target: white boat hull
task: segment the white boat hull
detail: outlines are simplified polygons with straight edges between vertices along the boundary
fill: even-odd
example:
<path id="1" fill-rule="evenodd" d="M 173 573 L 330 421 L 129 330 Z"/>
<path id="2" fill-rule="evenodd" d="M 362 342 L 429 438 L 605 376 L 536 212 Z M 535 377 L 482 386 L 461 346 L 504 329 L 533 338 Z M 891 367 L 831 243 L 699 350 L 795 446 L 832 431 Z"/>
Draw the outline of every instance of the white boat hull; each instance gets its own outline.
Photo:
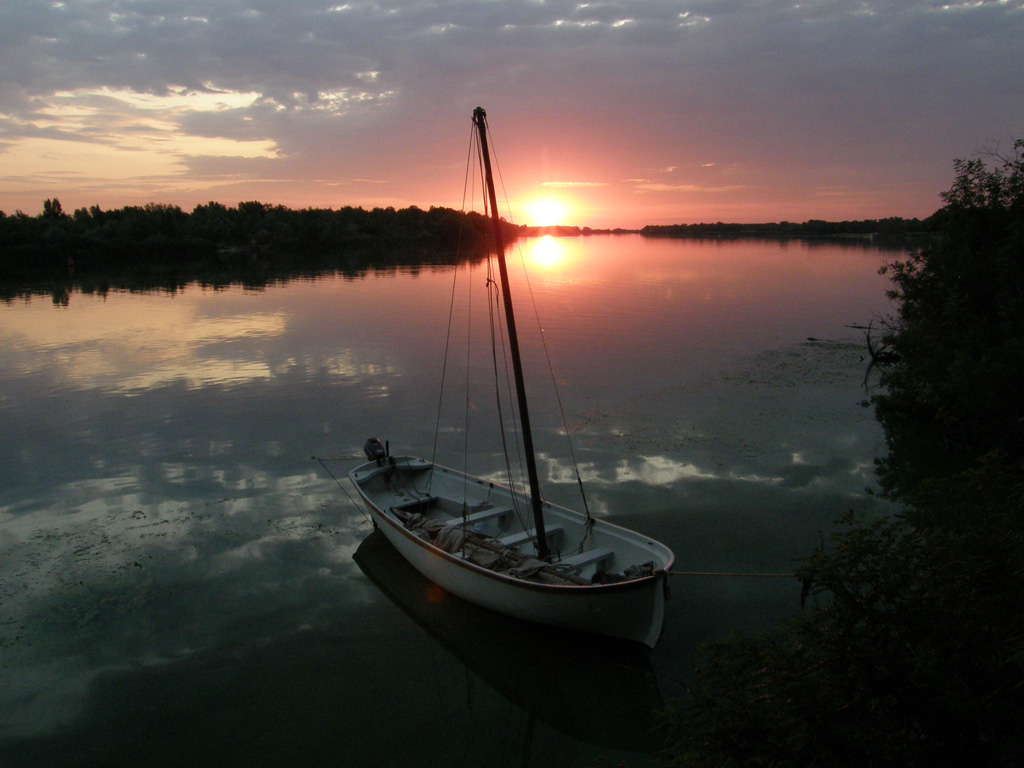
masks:
<path id="1" fill-rule="evenodd" d="M 598 520 L 587 526 L 587 518 L 579 512 L 544 503 L 545 525 L 561 543 L 565 563 L 574 562 L 573 554 L 585 560 L 589 553 L 605 554 L 602 563 L 618 570 L 643 563 L 652 563 L 646 574 L 614 583 L 589 583 L 599 566 L 595 563 L 578 568 L 575 583 L 543 583 L 479 566 L 459 554 L 447 552 L 409 530 L 396 509 L 430 499 L 436 520 L 466 527 L 468 521 L 450 511 L 450 502 L 458 493 L 458 504 L 485 511 L 475 513 L 478 518 L 507 505 L 529 509 L 529 500 L 503 486 L 410 457 L 395 457 L 362 465 L 349 474 L 378 527 L 397 550 L 419 572 L 446 591 L 477 605 L 527 621 L 637 641 L 653 648 L 661 634 L 665 612 L 667 570 L 672 566 L 673 554 L 668 548 L 635 532 Z M 471 529 L 492 541 L 524 539 L 527 535 L 526 524 L 510 511 L 501 519 L 488 519 L 470 525 Z M 524 545 L 528 553 L 533 545 L 528 540 Z"/>

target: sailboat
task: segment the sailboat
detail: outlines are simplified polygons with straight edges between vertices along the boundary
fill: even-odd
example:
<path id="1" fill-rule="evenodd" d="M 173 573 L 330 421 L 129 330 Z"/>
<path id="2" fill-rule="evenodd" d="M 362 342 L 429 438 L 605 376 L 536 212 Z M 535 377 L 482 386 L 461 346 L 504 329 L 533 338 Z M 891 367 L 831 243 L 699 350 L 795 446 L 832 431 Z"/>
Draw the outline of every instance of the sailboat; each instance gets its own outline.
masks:
<path id="1" fill-rule="evenodd" d="M 531 428 L 526 390 L 488 144 L 486 112 L 478 106 L 473 113 L 492 226 L 528 483 L 528 491 L 472 475 L 414 456 L 391 455 L 388 445 L 373 437 L 363 446 L 367 461 L 348 473 L 375 525 L 411 566 L 439 587 L 471 603 L 519 619 L 562 628 L 636 641 L 654 648 L 663 630 L 668 574 L 675 557 L 668 547 L 642 534 L 542 499 Z"/>

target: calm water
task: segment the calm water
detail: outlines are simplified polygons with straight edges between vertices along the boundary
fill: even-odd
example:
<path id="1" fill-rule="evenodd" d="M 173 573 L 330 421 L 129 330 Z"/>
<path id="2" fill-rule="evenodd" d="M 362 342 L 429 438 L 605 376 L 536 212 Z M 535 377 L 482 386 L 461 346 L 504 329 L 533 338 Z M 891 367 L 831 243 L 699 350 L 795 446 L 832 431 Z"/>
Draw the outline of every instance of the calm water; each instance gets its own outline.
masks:
<path id="1" fill-rule="evenodd" d="M 766 626 L 798 610 L 799 585 L 793 580 L 675 576 L 664 637 L 650 655 L 504 621 L 445 597 L 404 569 L 314 457 L 353 456 L 371 434 L 391 441 L 392 450 L 431 456 L 453 270 L 437 267 L 288 283 L 261 291 L 186 289 L 178 293 L 72 295 L 66 308 L 41 297 L 0 306 L 0 763 L 11 766 L 80 764 L 273 765 L 650 765 L 649 710 L 682 691 L 700 642 Z M 532 278 L 515 280 L 528 367 L 538 377 L 533 415 L 547 496 L 579 508 L 556 405 L 526 296 L 535 297 L 592 512 L 660 538 L 675 550 L 679 570 L 736 573 L 787 572 L 849 508 L 876 510 L 871 460 L 883 450 L 882 432 L 865 407 L 863 332 L 854 328 L 890 311 L 877 269 L 888 257 L 872 248 L 745 242 L 656 241 L 622 236 L 527 241 L 521 251 Z M 446 399 L 437 460 L 462 467 L 457 448 L 469 444 L 474 474 L 496 473 L 502 461 L 487 436 L 493 419 L 493 394 L 473 388 L 468 408 Z M 467 357 L 455 340 L 448 380 L 483 382 L 490 362 Z M 453 316 L 479 337 L 485 328 L 460 297 Z M 461 269 L 457 280 L 483 301 L 485 273 Z M 340 477 L 352 464 L 341 459 L 327 464 Z"/>

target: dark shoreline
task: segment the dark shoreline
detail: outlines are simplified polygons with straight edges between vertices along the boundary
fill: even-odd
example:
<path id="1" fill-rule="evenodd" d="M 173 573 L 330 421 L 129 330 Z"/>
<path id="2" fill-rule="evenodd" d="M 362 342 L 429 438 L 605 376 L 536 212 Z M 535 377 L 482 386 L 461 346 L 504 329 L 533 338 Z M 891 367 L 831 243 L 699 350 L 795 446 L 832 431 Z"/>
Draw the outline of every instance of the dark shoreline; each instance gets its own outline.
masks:
<path id="1" fill-rule="evenodd" d="M 234 284 L 256 287 L 295 277 L 312 277 L 336 271 L 354 278 L 373 270 L 455 263 L 484 256 L 489 238 L 489 221 L 479 213 L 442 208 L 385 208 L 293 209 L 246 201 L 233 208 L 212 202 L 186 212 L 175 206 L 156 204 L 105 211 L 96 206 L 66 214 L 57 199 L 45 201 L 43 213 L 34 217 L 0 212 L 0 300 L 50 293 L 56 303 L 64 303 L 73 289 L 97 294 L 112 289 L 175 291 L 192 282 L 216 287 Z M 529 227 L 504 222 L 507 243 L 517 238 L 546 236 L 565 237 L 630 234 L 651 237 L 715 240 L 755 239 L 836 242 L 895 249 L 917 248 L 933 237 L 933 220 L 888 218 L 881 220 L 763 224 L 684 224 L 633 229 L 597 229 L 573 226 Z"/>

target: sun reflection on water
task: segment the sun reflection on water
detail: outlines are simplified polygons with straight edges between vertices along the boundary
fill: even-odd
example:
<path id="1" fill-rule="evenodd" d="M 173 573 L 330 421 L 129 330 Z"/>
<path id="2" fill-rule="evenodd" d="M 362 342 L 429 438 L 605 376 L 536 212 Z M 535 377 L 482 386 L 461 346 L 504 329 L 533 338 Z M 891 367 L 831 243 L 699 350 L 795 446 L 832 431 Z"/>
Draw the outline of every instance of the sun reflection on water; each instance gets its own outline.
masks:
<path id="1" fill-rule="evenodd" d="M 534 268 L 538 268 L 546 271 L 563 266 L 566 259 L 566 250 L 562 241 L 550 235 L 545 235 L 539 238 L 527 240 L 523 246 L 527 264 Z"/>

